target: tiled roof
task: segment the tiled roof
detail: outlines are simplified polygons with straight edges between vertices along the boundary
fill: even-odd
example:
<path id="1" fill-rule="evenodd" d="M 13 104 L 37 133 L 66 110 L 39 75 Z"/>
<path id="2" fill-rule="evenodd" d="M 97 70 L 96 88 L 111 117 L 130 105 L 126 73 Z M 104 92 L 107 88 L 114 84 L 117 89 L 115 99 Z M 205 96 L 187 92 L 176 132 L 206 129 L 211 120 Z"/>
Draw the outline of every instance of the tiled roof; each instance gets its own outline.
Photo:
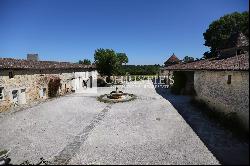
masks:
<path id="1" fill-rule="evenodd" d="M 189 63 L 182 63 L 170 66 L 163 68 L 166 70 L 249 70 L 249 54 L 247 53 L 248 54 L 244 54 L 232 57 L 225 59 L 209 59 L 191 62 Z"/>
<path id="2" fill-rule="evenodd" d="M 86 65 L 73 63 L 65 62 L 46 61 L 34 61 L 18 59 L 8 58 L 0 58 L 0 69 L 39 69 L 37 70 L 46 69 L 74 69 L 95 68 L 95 66 L 93 65 Z"/>
<path id="3" fill-rule="evenodd" d="M 174 53 L 166 62 L 167 63 L 171 63 L 180 62 L 180 61 L 176 56 Z"/>

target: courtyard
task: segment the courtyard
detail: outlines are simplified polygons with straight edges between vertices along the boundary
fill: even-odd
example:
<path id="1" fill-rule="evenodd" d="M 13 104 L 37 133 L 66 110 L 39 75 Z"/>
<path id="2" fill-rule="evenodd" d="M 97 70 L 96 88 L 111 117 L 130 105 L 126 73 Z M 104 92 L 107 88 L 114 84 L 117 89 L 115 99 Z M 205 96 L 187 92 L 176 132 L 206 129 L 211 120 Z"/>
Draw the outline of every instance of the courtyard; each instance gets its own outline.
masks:
<path id="1" fill-rule="evenodd" d="M 30 163 L 38 163 L 41 157 L 53 164 L 218 164 L 219 162 L 204 144 L 193 130 L 186 122 L 170 102 L 157 93 L 151 82 L 143 82 L 136 85 L 129 84 L 123 87 L 118 87 L 125 92 L 134 93 L 138 99 L 129 102 L 112 104 L 97 101 L 96 97 L 105 93 L 109 93 L 112 88 L 98 88 L 98 94 L 71 94 L 45 102 L 29 108 L 14 112 L 1 115 L 0 128 L 0 148 L 10 150 L 9 155 L 12 164 L 20 164 L 27 160 Z"/>
<path id="2" fill-rule="evenodd" d="M 249 165 L 249 0 L 221 0 L 217 1 L 205 0 L 191 0 L 184 2 L 172 0 L 142 1 L 124 0 L 86 1 L 78 0 L 73 1 L 65 0 L 56 1 L 44 0 L 29 1 L 21 0 L 0 0 L 0 145 L 0 165 L 142 165 Z"/>

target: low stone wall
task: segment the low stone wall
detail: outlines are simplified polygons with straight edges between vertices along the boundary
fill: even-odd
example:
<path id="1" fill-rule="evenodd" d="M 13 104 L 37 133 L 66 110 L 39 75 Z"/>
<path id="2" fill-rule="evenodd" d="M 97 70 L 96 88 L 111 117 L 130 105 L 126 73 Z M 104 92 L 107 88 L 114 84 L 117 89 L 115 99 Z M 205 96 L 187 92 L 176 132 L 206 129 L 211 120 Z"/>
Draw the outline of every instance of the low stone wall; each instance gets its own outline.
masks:
<path id="1" fill-rule="evenodd" d="M 194 87 L 197 95 L 196 98 L 204 101 L 209 106 L 214 109 L 228 113 L 231 112 L 236 112 L 242 121 L 243 125 L 249 130 L 249 72 L 247 71 L 195 71 L 194 76 Z"/>

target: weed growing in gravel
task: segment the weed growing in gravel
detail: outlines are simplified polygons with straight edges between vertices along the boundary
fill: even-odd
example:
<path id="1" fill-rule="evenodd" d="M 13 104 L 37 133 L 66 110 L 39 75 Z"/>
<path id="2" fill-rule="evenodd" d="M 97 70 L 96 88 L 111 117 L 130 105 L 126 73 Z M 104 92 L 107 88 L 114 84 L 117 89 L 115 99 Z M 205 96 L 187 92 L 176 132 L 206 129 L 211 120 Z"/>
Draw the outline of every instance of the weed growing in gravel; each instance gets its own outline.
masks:
<path id="1" fill-rule="evenodd" d="M 8 153 L 8 151 L 4 149 L 2 151 L 0 148 L 0 156 L 4 155 Z"/>

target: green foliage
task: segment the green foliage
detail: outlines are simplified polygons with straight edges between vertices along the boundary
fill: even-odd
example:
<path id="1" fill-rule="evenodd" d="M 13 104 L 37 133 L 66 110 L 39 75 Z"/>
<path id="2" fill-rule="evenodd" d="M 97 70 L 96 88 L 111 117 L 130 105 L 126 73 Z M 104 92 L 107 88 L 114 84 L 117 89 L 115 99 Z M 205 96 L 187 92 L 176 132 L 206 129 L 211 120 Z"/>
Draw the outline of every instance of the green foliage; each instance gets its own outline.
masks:
<path id="1" fill-rule="evenodd" d="M 4 149 L 2 151 L 0 148 L 0 156 L 6 155 L 8 152 L 8 151 Z"/>
<path id="2" fill-rule="evenodd" d="M 120 75 L 124 75 L 128 74 L 133 75 L 156 75 L 159 71 L 161 66 L 159 64 L 157 65 L 123 65 L 117 74 Z"/>
<path id="3" fill-rule="evenodd" d="M 106 75 L 107 76 L 112 76 L 117 70 L 117 69 L 119 66 L 120 65 L 116 54 L 114 50 L 110 49 L 103 49 L 101 48 L 96 50 L 94 56 L 95 62 L 97 69 L 97 70 L 102 76 Z"/>
<path id="4" fill-rule="evenodd" d="M 108 78 L 113 75 L 124 75 L 128 74 L 133 75 L 156 75 L 159 71 L 161 66 L 159 64 L 157 65 L 122 65 L 128 63 L 128 58 L 126 54 L 124 53 L 115 53 L 115 51 L 111 49 L 97 49 L 95 52 L 94 57 L 96 66 L 99 73 L 103 76 L 108 76 L 107 80 L 111 78 Z M 106 81 L 109 82 L 109 80 Z"/>
<path id="5" fill-rule="evenodd" d="M 175 94 L 181 94 L 181 90 L 184 88 L 185 88 L 187 78 L 186 80 L 186 76 L 184 72 L 180 71 L 177 71 L 173 73 L 173 77 L 174 83 L 172 87 L 171 88 L 171 92 Z"/>
<path id="6" fill-rule="evenodd" d="M 121 65 L 122 64 L 127 64 L 128 62 L 128 58 L 126 54 L 124 53 L 117 53 L 117 57 Z"/>
<path id="7" fill-rule="evenodd" d="M 79 60 L 79 64 L 90 65 L 91 65 L 91 61 L 89 59 L 85 59 L 82 61 L 83 60 Z"/>
<path id="8" fill-rule="evenodd" d="M 102 95 L 98 97 L 97 98 L 98 101 L 106 103 L 122 103 L 132 101 L 138 98 L 137 97 L 137 96 L 133 94 L 130 94 L 124 93 L 130 97 L 129 99 L 118 100 L 114 100 L 106 98 L 107 94 Z"/>
<path id="9" fill-rule="evenodd" d="M 238 32 L 241 32 L 248 37 L 249 37 L 249 28 L 248 30 L 249 24 L 249 12 L 237 13 L 239 12 L 234 12 L 234 13 L 226 15 L 215 21 L 210 24 L 209 27 L 203 35 L 205 40 L 205 44 L 203 45 L 210 47 L 210 52 L 208 52 L 204 53 L 204 57 L 207 58 L 215 57 L 216 56 L 216 52 L 220 47 L 222 45 L 230 38 L 232 34 L 234 34 Z"/>
<path id="10" fill-rule="evenodd" d="M 193 62 L 195 59 L 193 57 L 185 56 L 183 60 L 183 62 L 188 63 L 189 62 Z"/>
<path id="11" fill-rule="evenodd" d="M 123 64 L 129 63 L 128 62 L 128 58 L 126 54 L 124 53 L 117 53 L 116 56 L 117 54 L 118 64 L 120 65 L 117 66 L 116 75 L 125 75 L 126 74 L 122 69 Z"/>

